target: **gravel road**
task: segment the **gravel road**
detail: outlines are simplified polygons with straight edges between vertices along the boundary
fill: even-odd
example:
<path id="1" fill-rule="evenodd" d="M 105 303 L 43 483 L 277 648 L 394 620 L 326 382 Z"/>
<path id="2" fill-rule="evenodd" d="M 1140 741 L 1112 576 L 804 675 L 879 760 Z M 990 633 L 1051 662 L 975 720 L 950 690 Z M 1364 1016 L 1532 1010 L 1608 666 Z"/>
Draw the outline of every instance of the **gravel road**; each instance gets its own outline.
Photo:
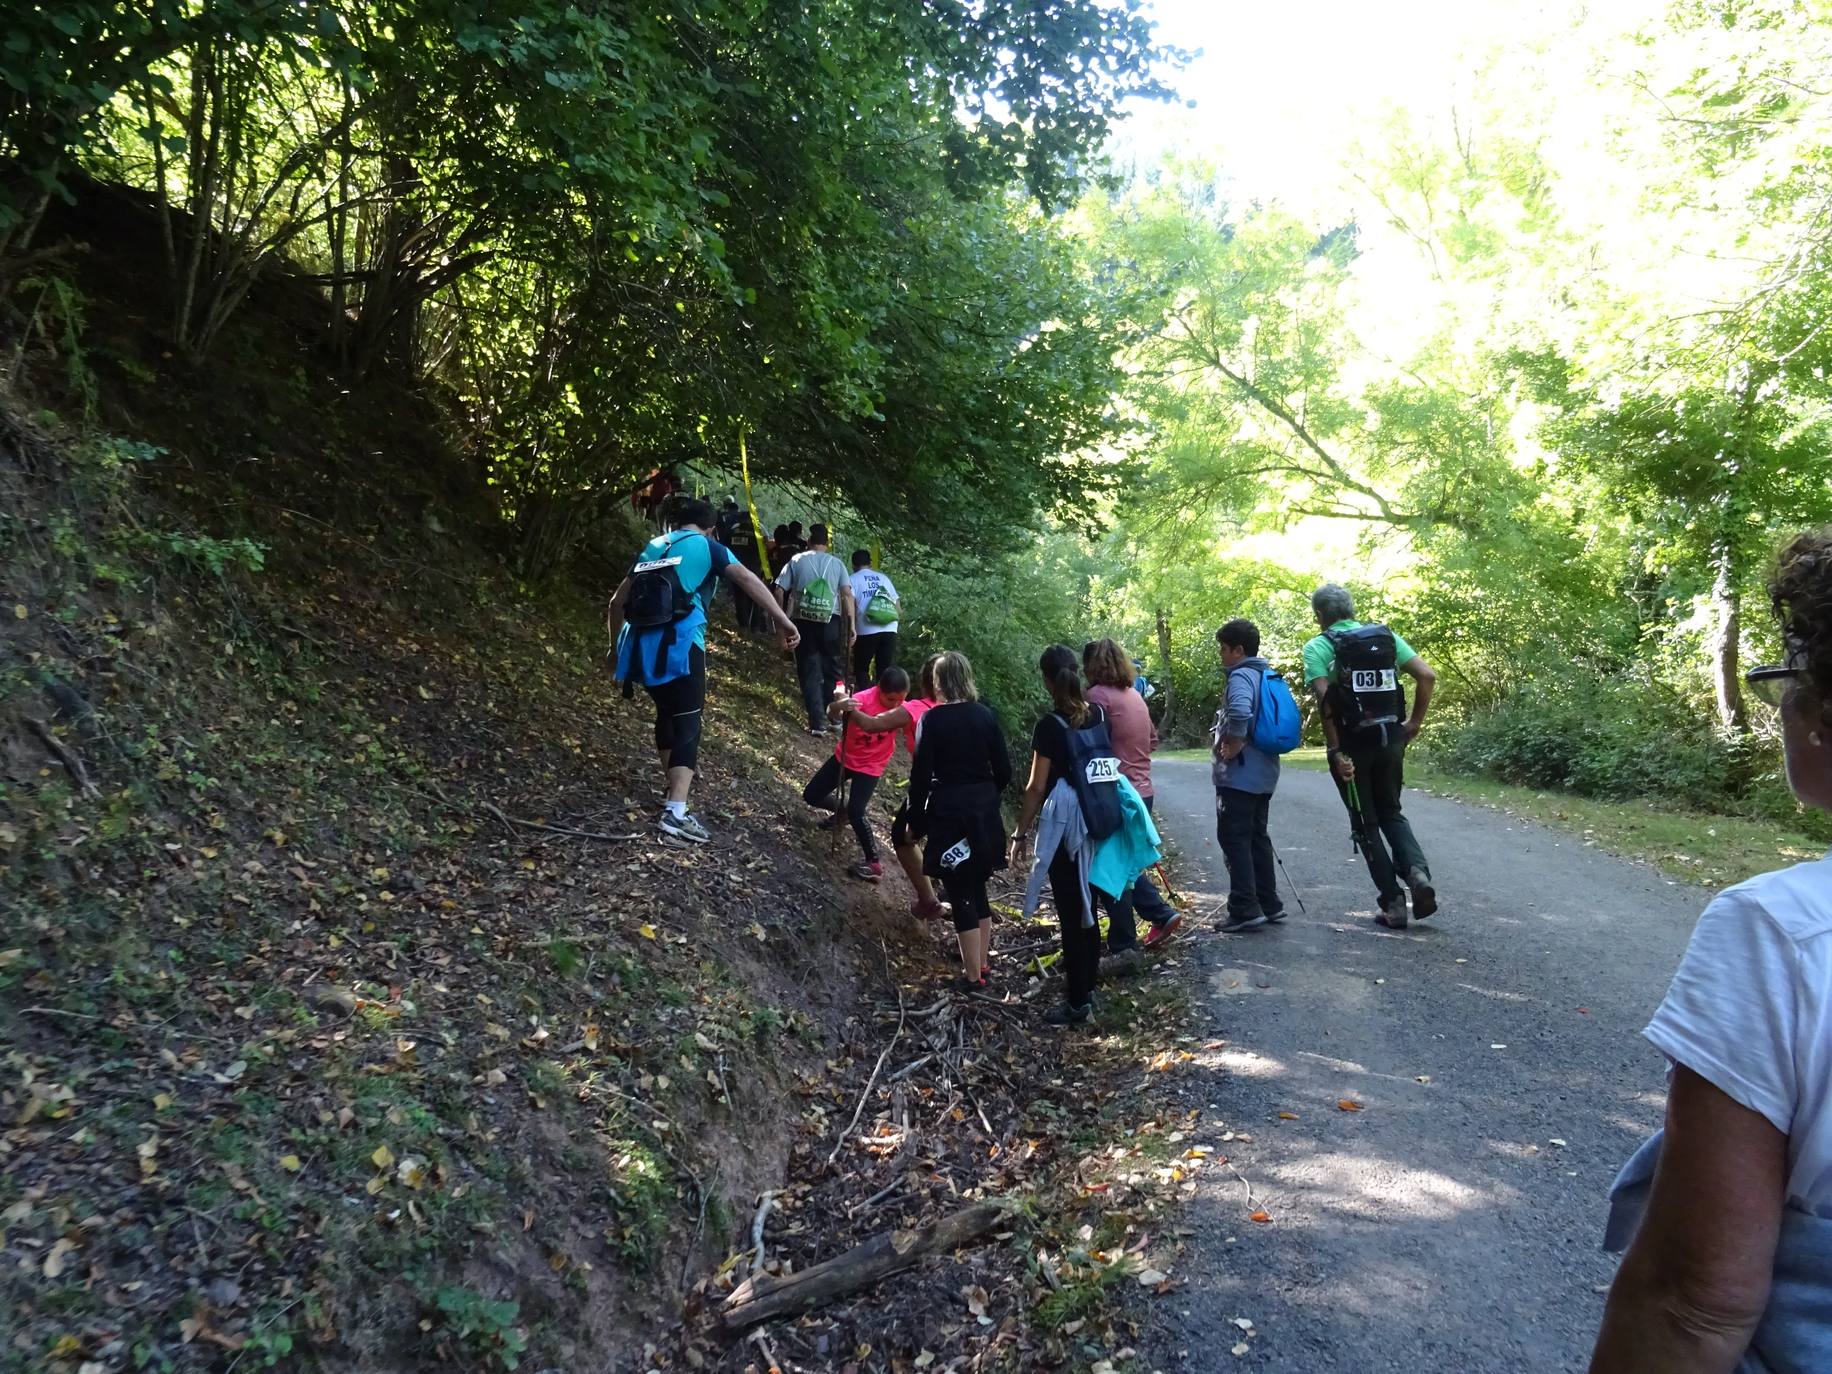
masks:
<path id="1" fill-rule="evenodd" d="M 1169 1370 L 1543 1371 L 1583 1370 L 1614 1261 L 1598 1251 L 1606 1191 L 1617 1167 L 1660 1119 L 1664 1061 L 1639 1035 L 1681 955 L 1706 893 L 1494 810 L 1408 793 L 1406 803 L 1439 885 L 1441 914 L 1400 934 L 1375 927 L 1373 885 L 1349 846 L 1346 817 L 1325 774 L 1287 770 L 1272 807 L 1271 834 L 1308 909 L 1281 926 L 1232 936 L 1207 933 L 1226 891 L 1206 763 L 1160 761 L 1154 770 L 1159 820 L 1180 850 L 1175 876 L 1198 900 L 1178 957 L 1196 968 L 1208 1037 L 1227 1041 L 1181 1070 L 1190 1106 L 1212 1107 L 1249 1142 L 1218 1143 L 1253 1191 L 1223 1168 L 1206 1169 L 1180 1224 L 1192 1231 L 1171 1273 L 1185 1285 L 1153 1301 L 1139 1367 Z M 1207 1125 L 1195 1139 L 1220 1141 Z"/>

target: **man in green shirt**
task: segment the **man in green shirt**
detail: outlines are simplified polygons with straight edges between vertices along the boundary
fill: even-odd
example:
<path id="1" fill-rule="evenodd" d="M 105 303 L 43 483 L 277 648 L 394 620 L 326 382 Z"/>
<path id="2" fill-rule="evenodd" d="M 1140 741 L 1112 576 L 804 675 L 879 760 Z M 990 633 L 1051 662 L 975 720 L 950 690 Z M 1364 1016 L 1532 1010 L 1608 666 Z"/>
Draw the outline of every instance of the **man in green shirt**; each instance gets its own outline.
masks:
<path id="1" fill-rule="evenodd" d="M 1331 770 L 1349 812 L 1355 835 L 1379 894 L 1379 925 L 1402 930 L 1408 923 L 1408 887 L 1412 916 L 1424 920 L 1438 909 L 1426 858 L 1401 808 L 1404 750 L 1420 730 L 1436 686 L 1436 673 L 1400 636 L 1383 626 L 1364 626 L 1355 619 L 1351 595 L 1337 584 L 1326 584 L 1312 593 L 1312 608 L 1322 632 L 1307 642 L 1302 651 L 1304 677 L 1319 699 Z M 1416 690 L 1409 716 L 1399 674 L 1412 677 Z"/>

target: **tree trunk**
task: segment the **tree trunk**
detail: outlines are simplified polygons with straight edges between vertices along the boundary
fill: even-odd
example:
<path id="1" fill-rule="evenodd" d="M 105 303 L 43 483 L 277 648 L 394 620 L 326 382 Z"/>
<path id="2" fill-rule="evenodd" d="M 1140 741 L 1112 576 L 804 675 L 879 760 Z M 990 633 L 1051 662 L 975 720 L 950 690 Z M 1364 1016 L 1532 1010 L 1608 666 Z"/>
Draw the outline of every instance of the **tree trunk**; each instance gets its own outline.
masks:
<path id="1" fill-rule="evenodd" d="M 1160 608 L 1156 613 L 1156 628 L 1159 652 L 1163 667 L 1163 684 L 1164 705 L 1158 728 L 1161 735 L 1168 739 L 1172 731 L 1175 705 L 1174 677 L 1171 654 L 1170 622 L 1168 614 Z"/>
<path id="2" fill-rule="evenodd" d="M 1740 598 L 1733 575 L 1731 554 L 1728 549 L 1719 549 L 1715 560 L 1716 570 L 1711 597 L 1713 616 L 1710 644 L 1714 692 L 1720 724 L 1726 729 L 1746 734 L 1748 726 L 1742 691 L 1740 664 Z"/>

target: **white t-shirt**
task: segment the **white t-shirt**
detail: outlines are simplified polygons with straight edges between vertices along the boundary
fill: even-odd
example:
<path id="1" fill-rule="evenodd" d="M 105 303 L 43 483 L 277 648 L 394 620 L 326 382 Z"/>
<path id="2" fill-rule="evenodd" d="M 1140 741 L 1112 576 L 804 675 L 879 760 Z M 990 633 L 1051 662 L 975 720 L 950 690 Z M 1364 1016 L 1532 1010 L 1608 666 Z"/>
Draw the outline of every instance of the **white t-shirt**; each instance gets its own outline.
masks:
<path id="1" fill-rule="evenodd" d="M 887 624 L 875 625 L 866 620 L 865 611 L 880 586 L 895 601 L 900 602 L 900 598 L 890 578 L 878 570 L 867 567 L 851 574 L 851 585 L 856 611 L 856 631 L 861 637 L 881 633 L 895 633 L 898 629 L 898 622 L 894 620 Z"/>
<path id="2" fill-rule="evenodd" d="M 1790 1205 L 1821 1216 L 1832 1216 L 1832 854 L 1824 859 L 1764 874 L 1722 892 L 1702 913 L 1674 981 L 1644 1034 L 1671 1059 L 1693 1071 L 1788 1135 Z"/>

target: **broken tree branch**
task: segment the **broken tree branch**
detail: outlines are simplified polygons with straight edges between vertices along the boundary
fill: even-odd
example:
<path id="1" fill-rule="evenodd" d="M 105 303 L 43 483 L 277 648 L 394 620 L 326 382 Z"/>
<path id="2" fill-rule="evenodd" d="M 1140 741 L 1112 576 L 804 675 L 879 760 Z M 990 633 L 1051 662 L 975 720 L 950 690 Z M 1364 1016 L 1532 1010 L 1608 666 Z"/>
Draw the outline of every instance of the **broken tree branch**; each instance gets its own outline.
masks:
<path id="1" fill-rule="evenodd" d="M 896 1229 L 879 1235 L 833 1258 L 784 1278 L 755 1274 L 737 1287 L 722 1305 L 717 1317 L 720 1328 L 729 1336 L 779 1317 L 809 1311 L 832 1300 L 871 1286 L 888 1275 L 913 1266 L 928 1255 L 952 1251 L 987 1234 L 1012 1214 L 999 1203 L 982 1203 L 954 1212 L 924 1227 Z"/>
<path id="2" fill-rule="evenodd" d="M 891 1041 L 881 1053 L 847 1127 L 841 1132 L 826 1162 L 829 1168 L 834 1164 L 847 1139 L 857 1125 L 887 1058 L 902 1036 L 906 1022 L 905 1005 L 902 988 L 899 984 L 898 991 L 900 1015 L 896 1031 Z"/>
<path id="3" fill-rule="evenodd" d="M 766 1252 L 765 1247 L 764 1230 L 767 1218 L 774 1205 L 775 1191 L 771 1190 L 761 1193 L 759 1205 L 754 1216 L 751 1230 L 754 1252 L 752 1263 L 752 1273 L 760 1273 Z"/>
<path id="4" fill-rule="evenodd" d="M 28 716 L 22 718 L 24 722 L 53 756 L 64 768 L 83 795 L 92 799 L 100 796 L 100 791 L 90 779 L 81 760 L 64 742 L 57 738 L 44 721 Z"/>
<path id="5" fill-rule="evenodd" d="M 632 841 L 642 839 L 643 835 L 639 833 L 617 835 L 601 832 L 588 831 L 511 817 L 492 803 L 484 802 L 480 806 L 512 830 L 516 827 L 542 831 L 574 837 L 607 842 Z"/>

